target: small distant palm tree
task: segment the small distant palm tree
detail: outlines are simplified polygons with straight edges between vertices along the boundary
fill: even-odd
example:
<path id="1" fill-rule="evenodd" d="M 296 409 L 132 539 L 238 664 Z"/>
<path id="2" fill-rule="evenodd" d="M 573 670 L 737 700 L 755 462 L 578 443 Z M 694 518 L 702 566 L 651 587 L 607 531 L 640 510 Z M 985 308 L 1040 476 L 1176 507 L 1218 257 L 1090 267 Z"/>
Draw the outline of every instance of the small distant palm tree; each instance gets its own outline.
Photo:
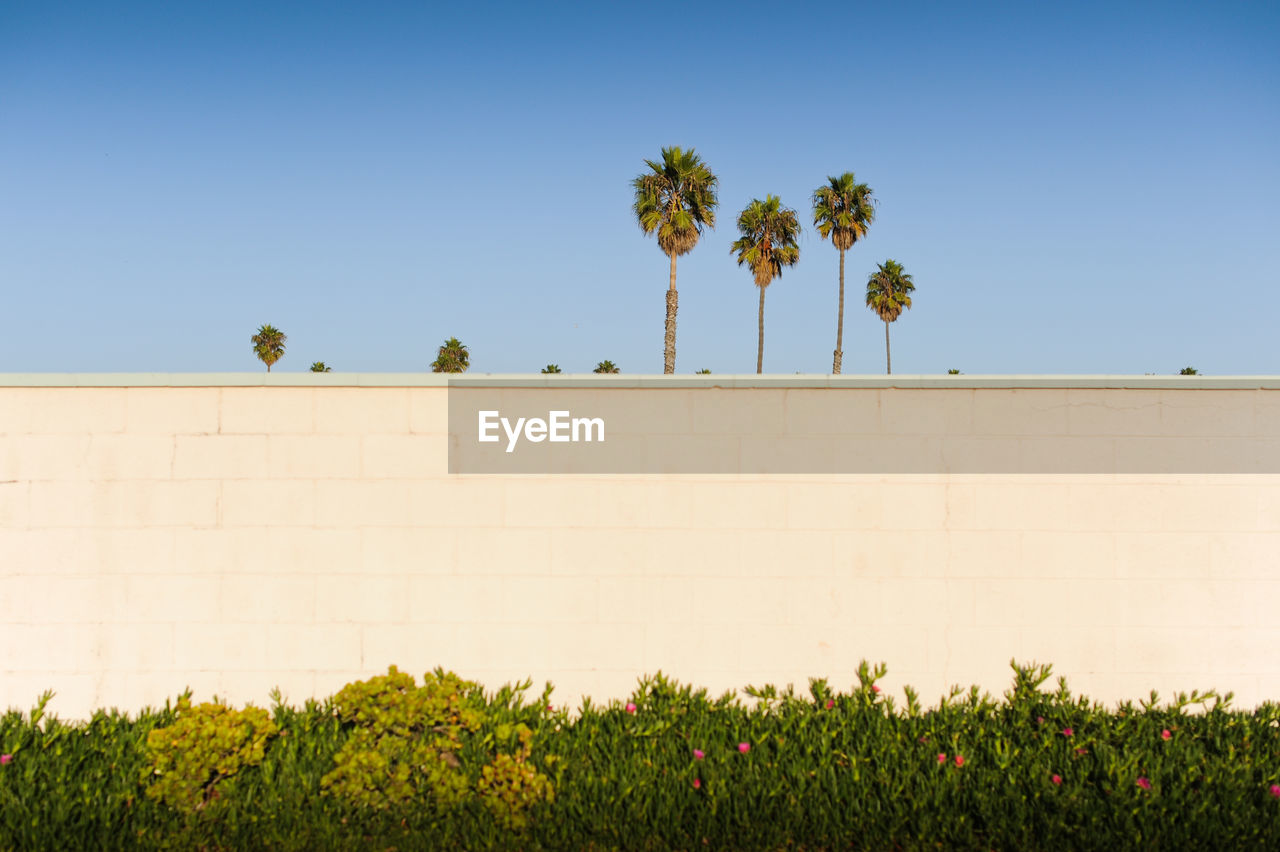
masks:
<path id="1" fill-rule="evenodd" d="M 331 367 L 327 366 L 324 361 L 316 361 L 310 366 L 310 372 L 323 373 L 331 372 Z"/>
<path id="2" fill-rule="evenodd" d="M 1181 369 L 1179 375 L 1198 375 L 1198 370 L 1193 367 L 1189 366 Z"/>
<path id="3" fill-rule="evenodd" d="M 605 360 L 598 363 L 593 372 L 599 374 L 615 374 L 620 373 L 620 369 L 611 360 Z"/>
<path id="4" fill-rule="evenodd" d="M 661 150 L 662 162 L 644 160 L 649 169 L 631 181 L 635 192 L 633 210 L 645 235 L 656 234 L 658 246 L 670 259 L 669 287 L 666 297 L 666 315 L 664 337 L 664 374 L 672 374 L 675 370 L 675 346 L 678 297 L 676 286 L 676 258 L 693 250 L 705 227 L 715 227 L 718 179 L 691 147 L 686 151 L 678 147 L 668 147 Z"/>
<path id="5" fill-rule="evenodd" d="M 269 373 L 272 365 L 284 356 L 287 336 L 282 332 L 271 325 L 267 324 L 261 326 L 251 338 L 254 353 L 266 366 Z"/>
<path id="6" fill-rule="evenodd" d="M 438 373 L 463 373 L 469 368 L 469 353 L 467 347 L 455 337 L 449 337 L 438 349 L 438 356 L 431 366 L 432 371 Z"/>
<path id="7" fill-rule="evenodd" d="M 821 238 L 830 240 L 839 253 L 839 292 L 836 348 L 833 353 L 833 374 L 840 374 L 842 364 L 842 339 L 844 306 L 845 252 L 866 235 L 868 228 L 874 219 L 875 210 L 871 187 L 857 183 L 854 173 L 847 172 L 838 177 L 828 177 L 828 185 L 820 187 L 812 193 L 814 224 Z"/>
<path id="8" fill-rule="evenodd" d="M 782 206 L 778 197 L 767 194 L 766 200 L 753 199 L 739 216 L 737 224 L 741 237 L 731 245 L 731 253 L 736 252 L 738 266 L 746 265 L 751 269 L 755 283 L 760 291 L 758 326 L 758 343 L 757 374 L 762 373 L 764 337 L 764 313 L 765 291 L 770 282 L 780 276 L 784 266 L 793 266 L 799 259 L 799 248 L 797 242 L 800 231 L 800 224 L 795 211 Z"/>
<path id="9" fill-rule="evenodd" d="M 959 369 L 951 368 L 946 372 L 950 375 L 958 375 L 962 373 Z"/>
<path id="10" fill-rule="evenodd" d="M 561 368 L 555 364 L 549 364 L 541 370 L 541 374 L 558 374 L 562 372 Z"/>
<path id="11" fill-rule="evenodd" d="M 866 306 L 878 314 L 885 324 L 886 360 L 886 372 L 891 375 L 891 363 L 889 333 L 889 324 L 897 319 L 904 309 L 909 309 L 912 305 L 911 293 L 915 290 L 912 278 L 899 263 L 891 259 L 878 266 L 878 270 L 869 277 L 867 285 Z"/>
<path id="12" fill-rule="evenodd" d="M 709 375 L 713 372 L 709 369 L 702 369 L 696 372 L 697 375 Z"/>

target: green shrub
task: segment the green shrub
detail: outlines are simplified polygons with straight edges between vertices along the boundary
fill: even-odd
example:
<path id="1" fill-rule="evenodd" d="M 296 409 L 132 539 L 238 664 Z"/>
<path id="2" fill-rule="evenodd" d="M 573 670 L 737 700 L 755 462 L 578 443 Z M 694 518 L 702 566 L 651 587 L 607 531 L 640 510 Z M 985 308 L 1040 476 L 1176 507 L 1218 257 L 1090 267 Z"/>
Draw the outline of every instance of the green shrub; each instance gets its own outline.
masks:
<path id="1" fill-rule="evenodd" d="M 522 829 L 528 825 L 528 810 L 536 804 L 554 801 L 554 790 L 551 781 L 528 761 L 531 751 L 532 730 L 524 724 L 518 724 L 514 732 L 519 743 L 518 750 L 513 754 L 498 753 L 491 764 L 483 766 L 477 788 L 481 800 L 500 826 L 507 829 Z M 499 730 L 498 739 L 506 739 L 508 731 Z M 553 755 L 543 759 L 549 764 L 556 762 Z"/>
<path id="2" fill-rule="evenodd" d="M 1049 666 L 1015 666 L 1013 685 L 1001 698 L 957 687 L 927 708 L 912 691 L 900 707 L 877 685 L 885 667 L 860 666 L 844 686 L 815 679 L 806 691 L 770 686 L 748 687 L 749 702 L 683 685 L 659 675 L 644 679 L 629 699 L 598 705 L 586 700 L 576 713 L 549 708 L 549 693 L 528 703 L 520 686 L 486 695 L 473 685 L 438 670 L 420 685 L 397 671 L 346 688 L 330 701 L 273 709 L 276 738 L 261 711 L 208 705 L 126 715 L 102 712 L 86 723 L 65 724 L 37 710 L 0 716 L 0 807 L 0 850 L 258 849 L 287 850 L 583 849 L 898 850 L 1280 849 L 1280 707 L 1271 702 L 1243 712 L 1209 692 L 1107 707 L 1048 684 Z"/>
<path id="3" fill-rule="evenodd" d="M 475 731 L 483 720 L 483 699 L 477 685 L 438 669 L 424 676 L 424 684 L 418 688 L 412 676 L 390 667 L 388 674 L 347 685 L 334 698 L 334 711 L 344 723 L 355 728 L 335 758 L 336 767 L 321 780 L 323 790 L 360 806 L 384 809 L 427 797 L 440 808 L 455 805 L 466 796 L 469 786 L 459 758 L 465 733 Z"/>
<path id="4" fill-rule="evenodd" d="M 145 794 L 179 811 L 194 812 L 204 809 L 219 797 L 221 785 L 245 767 L 259 765 L 264 759 L 267 741 L 278 732 L 265 710 L 250 706 L 242 710 L 234 710 L 220 703 L 205 703 L 192 707 L 188 696 L 179 699 L 172 725 L 149 731 L 145 744 L 151 761 L 144 781 L 150 781 Z"/>

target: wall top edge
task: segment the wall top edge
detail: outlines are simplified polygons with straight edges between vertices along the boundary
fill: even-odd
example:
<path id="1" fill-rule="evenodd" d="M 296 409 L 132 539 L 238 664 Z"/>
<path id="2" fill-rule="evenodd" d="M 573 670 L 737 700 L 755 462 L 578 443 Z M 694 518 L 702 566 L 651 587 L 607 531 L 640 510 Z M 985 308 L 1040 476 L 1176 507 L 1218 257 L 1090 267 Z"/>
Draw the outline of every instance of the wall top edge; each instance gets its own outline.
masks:
<path id="1" fill-rule="evenodd" d="M 1012 388 L 1037 389 L 1073 388 L 1196 389 L 1219 390 L 1252 389 L 1280 390 L 1280 375 L 1232 376 L 1026 375 L 907 375 L 894 376 L 797 374 L 791 375 L 727 374 L 710 375 L 478 374 L 448 376 L 434 373 L 35 373 L 0 374 L 0 387 L 471 387 L 650 388 L 845 388 L 849 389 L 924 388 L 949 389 Z"/>

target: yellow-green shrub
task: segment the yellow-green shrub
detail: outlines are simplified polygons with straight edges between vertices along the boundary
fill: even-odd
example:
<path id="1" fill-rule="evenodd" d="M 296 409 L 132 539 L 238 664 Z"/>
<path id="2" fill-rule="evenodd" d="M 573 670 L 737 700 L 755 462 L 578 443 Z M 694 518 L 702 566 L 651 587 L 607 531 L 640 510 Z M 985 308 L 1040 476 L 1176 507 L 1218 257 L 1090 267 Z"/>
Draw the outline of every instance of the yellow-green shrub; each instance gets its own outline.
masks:
<path id="1" fill-rule="evenodd" d="M 264 758 L 267 741 L 277 733 L 277 728 L 265 710 L 251 706 L 236 710 L 219 703 L 205 703 L 192 707 L 188 696 L 178 700 L 175 722 L 169 726 L 152 730 L 147 735 L 146 746 L 150 761 L 146 794 L 175 809 L 193 812 L 204 808 L 217 798 L 219 785 L 234 776 L 241 768 L 260 764 Z"/>
<path id="2" fill-rule="evenodd" d="M 439 805 L 449 806 L 463 800 L 469 787 L 459 759 L 463 733 L 476 730 L 484 719 L 479 708 L 484 700 L 475 684 L 439 669 L 424 676 L 424 684 L 418 688 L 413 677 L 392 666 L 387 674 L 347 685 L 334 698 L 335 711 L 343 722 L 356 727 L 335 758 L 336 766 L 320 782 L 325 792 L 366 807 L 389 808 L 426 796 Z"/>
<path id="3" fill-rule="evenodd" d="M 528 761 L 533 733 L 525 724 L 517 724 L 515 731 L 520 745 L 516 754 L 497 754 L 491 764 L 483 766 L 477 788 L 483 803 L 500 825 L 511 830 L 527 826 L 527 810 L 536 803 L 554 801 L 554 791 L 550 780 Z M 548 763 L 555 758 L 547 757 Z"/>

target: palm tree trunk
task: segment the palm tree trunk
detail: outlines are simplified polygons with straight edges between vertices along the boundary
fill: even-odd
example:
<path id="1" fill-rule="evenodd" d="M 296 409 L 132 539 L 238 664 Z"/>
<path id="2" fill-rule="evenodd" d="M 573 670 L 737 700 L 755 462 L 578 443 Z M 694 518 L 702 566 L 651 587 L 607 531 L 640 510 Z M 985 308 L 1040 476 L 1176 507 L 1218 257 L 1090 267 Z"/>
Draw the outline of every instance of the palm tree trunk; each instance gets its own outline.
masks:
<path id="1" fill-rule="evenodd" d="M 676 256 L 673 252 L 670 256 L 670 266 L 669 289 L 666 295 L 666 313 L 664 343 L 664 374 L 673 374 L 675 370 L 675 357 L 676 321 L 678 302 L 678 294 L 676 288 Z"/>
<path id="2" fill-rule="evenodd" d="M 765 287 L 760 287 L 760 296 L 758 322 L 758 343 L 757 374 L 762 374 L 763 351 L 764 341 L 764 319 Z"/>
<path id="3" fill-rule="evenodd" d="M 886 373 L 891 375 L 891 361 L 889 335 L 889 323 L 886 319 L 885 324 L 886 359 Z"/>
<path id="4" fill-rule="evenodd" d="M 833 357 L 833 374 L 840 374 L 842 365 L 842 342 L 844 295 L 845 250 L 841 249 L 839 255 L 839 302 L 838 313 L 837 342 Z"/>

